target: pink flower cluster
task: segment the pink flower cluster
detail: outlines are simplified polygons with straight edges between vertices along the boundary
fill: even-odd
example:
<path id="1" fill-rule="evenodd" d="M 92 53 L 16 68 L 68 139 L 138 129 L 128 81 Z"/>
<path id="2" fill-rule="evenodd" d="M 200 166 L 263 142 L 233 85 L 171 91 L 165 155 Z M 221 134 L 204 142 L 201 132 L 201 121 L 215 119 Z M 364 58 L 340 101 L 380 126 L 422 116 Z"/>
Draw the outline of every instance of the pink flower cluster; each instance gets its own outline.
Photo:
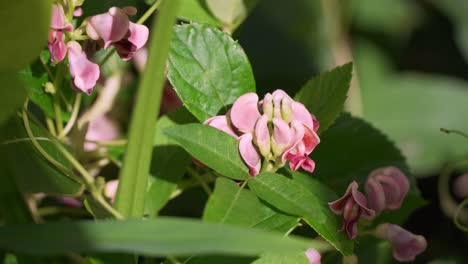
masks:
<path id="1" fill-rule="evenodd" d="M 343 225 L 340 232 L 345 231 L 350 239 L 354 239 L 358 235 L 357 224 L 361 216 L 369 220 L 371 220 L 378 214 L 386 210 L 398 210 L 401 206 L 405 197 L 409 190 L 409 181 L 402 171 L 395 167 L 391 166 L 374 170 L 369 175 L 366 181 L 365 187 L 368 198 L 358 190 L 359 184 L 355 181 L 350 183 L 345 194 L 337 200 L 328 204 L 330 208 L 335 214 L 342 215 L 343 221 Z M 426 247 L 426 240 L 421 236 L 417 236 L 404 229 L 399 226 L 391 224 L 382 224 L 376 228 L 376 236 L 381 239 L 389 240 L 392 244 L 394 257 L 399 261 L 410 261 L 414 260 L 415 256 L 423 252 Z"/>
<path id="2" fill-rule="evenodd" d="M 320 141 L 316 133 L 319 124 L 313 115 L 300 103 L 295 101 L 282 90 L 277 90 L 271 94 L 267 93 L 261 102 L 255 93 L 247 93 L 238 98 L 226 115 L 216 116 L 209 119 L 203 123 L 223 131 L 239 140 L 239 151 L 248 168 L 251 176 L 256 176 L 261 171 L 275 171 L 289 161 L 290 168 L 295 171 L 302 167 L 307 171 L 312 172 L 316 165 L 308 156 Z"/>
<path id="3" fill-rule="evenodd" d="M 68 53 L 68 59 L 69 69 L 72 79 L 72 86 L 77 90 L 90 95 L 100 75 L 99 66 L 88 59 L 87 55 L 83 50 L 80 44 L 74 40 L 74 34 L 70 34 L 74 29 L 67 19 L 62 5 L 54 4 L 52 8 L 52 17 L 49 34 L 48 42 L 48 46 L 51 56 L 51 61 L 55 64 L 63 61 Z M 148 38 L 149 31 L 145 26 L 135 24 L 129 21 L 128 16 L 136 14 L 136 9 L 133 7 L 126 7 L 122 9 L 115 7 L 111 7 L 107 13 L 97 15 L 85 20 L 87 34 L 92 40 L 97 41 L 98 45 L 106 49 L 111 45 L 113 45 L 120 57 L 124 60 L 128 60 L 132 58 L 136 51 L 143 47 Z M 77 16 L 82 15 L 78 7 L 73 14 Z M 71 1 L 67 4 L 74 4 Z"/>

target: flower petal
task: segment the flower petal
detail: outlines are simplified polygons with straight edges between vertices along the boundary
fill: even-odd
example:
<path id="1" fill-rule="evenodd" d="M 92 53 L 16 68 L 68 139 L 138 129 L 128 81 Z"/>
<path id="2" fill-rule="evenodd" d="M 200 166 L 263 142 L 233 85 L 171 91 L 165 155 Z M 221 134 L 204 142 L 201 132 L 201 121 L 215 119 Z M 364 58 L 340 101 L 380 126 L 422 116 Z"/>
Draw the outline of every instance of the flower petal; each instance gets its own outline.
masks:
<path id="1" fill-rule="evenodd" d="M 292 109 L 293 113 L 292 116 L 291 121 L 299 121 L 310 128 L 311 129 L 315 131 L 312 115 L 310 113 L 304 105 L 298 102 L 293 102 L 292 105 Z"/>
<path id="2" fill-rule="evenodd" d="M 239 97 L 234 103 L 231 109 L 230 115 L 230 119 L 234 127 L 240 131 L 244 133 L 248 133 L 253 131 L 255 124 L 260 117 L 260 113 L 258 109 L 258 96 L 254 93 L 248 93 Z"/>
<path id="3" fill-rule="evenodd" d="M 390 240 L 393 250 L 393 255 L 395 259 L 401 262 L 406 262 L 414 260 L 416 256 L 420 254 L 426 249 L 427 245 L 426 239 L 420 235 L 416 235 L 408 231 L 397 225 L 385 223 L 378 226 L 376 230 L 376 236 L 382 239 Z"/>
<path id="4" fill-rule="evenodd" d="M 368 196 L 368 205 L 370 209 L 374 210 L 377 214 L 381 212 L 385 209 L 385 197 L 386 197 L 383 189 L 380 183 L 373 178 L 369 177 L 366 182 L 365 185 L 366 192 Z"/>
<path id="5" fill-rule="evenodd" d="M 206 120 L 203 124 L 211 126 L 216 128 L 234 137 L 235 138 L 239 138 L 231 128 L 225 115 L 220 115 L 222 116 L 216 116 Z"/>
<path id="6" fill-rule="evenodd" d="M 274 117 L 272 121 L 273 125 L 272 146 L 272 150 L 275 156 L 281 156 L 290 145 L 291 143 L 292 137 L 293 135 L 291 130 L 287 123 L 281 119 Z"/>
<path id="7" fill-rule="evenodd" d="M 53 63 L 57 63 L 62 61 L 65 57 L 67 52 L 67 48 L 63 40 L 63 33 L 64 32 L 51 30 L 49 33 L 49 37 L 48 48 L 50 52 L 51 60 Z"/>
<path id="8" fill-rule="evenodd" d="M 130 22 L 126 13 L 119 8 L 115 7 L 111 7 L 108 12 L 94 16 L 90 18 L 87 27 L 87 32 L 90 37 L 95 40 L 102 39 L 104 42 L 104 48 L 108 47 L 113 43 L 123 39 L 129 30 L 129 24 Z"/>
<path id="9" fill-rule="evenodd" d="M 261 166 L 260 156 L 259 154 L 252 143 L 253 138 L 251 133 L 248 133 L 243 135 L 238 139 L 240 139 L 239 146 L 239 150 L 242 158 L 249 168 L 249 173 L 251 176 L 255 176 L 259 173 Z"/>
<path id="10" fill-rule="evenodd" d="M 88 60 L 85 53 L 82 51 L 81 47 L 78 43 L 74 41 L 70 41 L 67 45 L 68 48 L 69 68 L 73 83 L 77 89 L 89 95 L 90 95 L 99 77 L 100 72 L 98 65 Z"/>
<path id="11" fill-rule="evenodd" d="M 311 264 L 321 264 L 321 257 L 320 253 L 317 250 L 310 248 L 305 251 L 305 254 L 308 259 L 310 263 Z"/>

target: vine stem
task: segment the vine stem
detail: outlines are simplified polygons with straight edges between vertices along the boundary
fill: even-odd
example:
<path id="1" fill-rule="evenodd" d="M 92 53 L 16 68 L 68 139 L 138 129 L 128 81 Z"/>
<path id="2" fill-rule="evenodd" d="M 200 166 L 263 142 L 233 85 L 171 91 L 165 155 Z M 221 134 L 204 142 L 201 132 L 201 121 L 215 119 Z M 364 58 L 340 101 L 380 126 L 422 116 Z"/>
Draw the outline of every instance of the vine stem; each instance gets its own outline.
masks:
<path id="1" fill-rule="evenodd" d="M 223 224 L 226 220 L 233 208 L 235 203 L 236 203 L 239 198 L 241 192 L 245 187 L 247 184 L 249 179 L 248 179 L 243 182 L 238 190 L 235 195 L 230 205 L 225 214 L 220 222 L 220 224 Z"/>
<path id="2" fill-rule="evenodd" d="M 94 184 L 94 179 L 80 163 L 62 146 L 60 142 L 52 139 L 53 144 L 70 163 L 81 175 L 85 185 L 88 190 L 93 198 L 107 211 L 111 214 L 117 219 L 123 219 L 122 215 L 118 212 L 103 198 L 101 193 Z M 30 100 L 26 100 L 22 114 L 23 121 L 25 128 L 27 134 L 35 148 L 39 151 L 44 158 L 66 174 L 67 175 L 72 175 L 67 168 L 48 154 L 42 147 L 38 142 L 31 129 L 27 112 L 26 112 L 29 101 Z"/>
<path id="3" fill-rule="evenodd" d="M 458 216 L 462 214 L 463 212 L 464 207 L 468 205 L 468 198 L 466 198 L 466 199 L 462 201 L 456 209 L 453 217 L 455 225 L 461 230 L 465 232 L 468 232 L 468 227 L 462 224 L 460 221 Z"/>
<path id="4" fill-rule="evenodd" d="M 457 130 L 450 129 L 440 128 L 440 131 L 448 134 L 454 133 L 452 134 L 457 134 L 467 139 L 468 139 L 468 134 L 465 133 L 461 131 Z"/>
<path id="5" fill-rule="evenodd" d="M 58 136 L 59 139 L 62 139 L 70 132 L 74 125 L 77 119 L 81 103 L 82 95 L 81 93 L 78 93 L 76 96 L 72 111 L 70 118 L 67 124 L 63 130 Z"/>
<path id="6" fill-rule="evenodd" d="M 459 220 L 466 222 L 468 221 L 468 212 L 463 210 L 465 201 L 459 206 L 456 202 L 451 196 L 450 191 L 450 175 L 453 170 L 454 164 L 447 164 L 439 177 L 437 186 L 438 188 L 439 200 L 440 206 L 442 210 L 446 215 L 454 220 L 455 225 L 459 226 Z"/>
<path id="7" fill-rule="evenodd" d="M 199 174 L 197 171 L 192 168 L 190 168 L 189 166 L 188 171 L 193 178 L 199 183 L 202 188 L 206 193 L 209 197 L 212 193 L 212 192 L 209 186 L 205 181 Z"/>

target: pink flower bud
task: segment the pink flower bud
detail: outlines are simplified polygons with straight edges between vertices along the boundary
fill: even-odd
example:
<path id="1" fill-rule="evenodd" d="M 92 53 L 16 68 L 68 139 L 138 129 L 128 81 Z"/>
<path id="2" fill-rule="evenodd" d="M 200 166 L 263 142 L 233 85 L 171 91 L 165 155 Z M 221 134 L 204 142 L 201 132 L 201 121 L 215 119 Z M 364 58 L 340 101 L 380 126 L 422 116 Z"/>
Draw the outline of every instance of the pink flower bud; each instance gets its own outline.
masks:
<path id="1" fill-rule="evenodd" d="M 267 93 L 264 98 L 262 102 L 262 107 L 263 113 L 267 115 L 269 120 L 271 120 L 273 117 L 273 97 L 271 94 Z"/>
<path id="2" fill-rule="evenodd" d="M 252 141 L 253 138 L 251 133 L 246 133 L 248 134 L 245 134 L 240 137 L 239 148 L 240 153 L 242 158 L 247 165 L 249 169 L 249 174 L 252 176 L 256 176 L 260 172 L 261 164 L 260 156 L 256 149 L 255 148 Z"/>
<path id="3" fill-rule="evenodd" d="M 271 139 L 272 149 L 274 155 L 277 156 L 281 156 L 291 143 L 292 137 L 292 132 L 288 124 L 280 118 L 274 117 L 272 121 L 273 121 L 273 135 Z"/>
<path id="4" fill-rule="evenodd" d="M 85 93 L 89 95 L 91 94 L 94 86 L 95 86 L 100 74 L 99 66 L 96 64 L 88 60 L 80 45 L 75 41 L 71 41 L 67 43 L 68 51 L 69 68 L 72 79 L 72 85 L 80 91 Z"/>
<path id="5" fill-rule="evenodd" d="M 258 147 L 262 156 L 267 158 L 267 159 L 271 157 L 271 152 L 270 135 L 268 125 L 268 116 L 264 113 L 258 120 L 255 126 L 255 143 Z"/>
<path id="6" fill-rule="evenodd" d="M 48 39 L 48 46 L 51 56 L 51 60 L 53 63 L 57 63 L 61 61 L 65 58 L 67 50 L 66 44 L 63 39 L 63 31 L 72 31 L 73 27 L 70 23 L 65 23 L 65 17 L 63 9 L 61 5 L 54 4 L 52 7 L 52 15 L 50 29 Z"/>
<path id="7" fill-rule="evenodd" d="M 391 166 L 389 167 L 380 168 L 371 172 L 366 181 L 365 187 L 367 195 L 368 195 L 369 207 L 379 213 L 385 210 L 394 210 L 399 209 L 409 189 L 409 180 L 397 167 Z"/>
<path id="8" fill-rule="evenodd" d="M 305 251 L 305 255 L 306 255 L 310 263 L 311 264 L 320 264 L 321 262 L 321 256 L 319 252 L 317 250 L 310 248 Z"/>
<path id="9" fill-rule="evenodd" d="M 111 200 L 112 204 L 115 200 L 115 199 L 117 192 L 119 181 L 119 180 L 115 179 L 117 180 L 111 180 L 107 182 L 106 183 L 104 190 L 104 195 Z"/>
<path id="10" fill-rule="evenodd" d="M 343 215 L 343 225 L 340 231 L 341 232 L 346 230 L 347 234 L 350 239 L 354 239 L 357 235 L 357 223 L 360 217 L 362 216 L 367 219 L 372 219 L 375 215 L 375 211 L 371 209 L 367 208 L 367 202 L 366 198 L 362 193 L 358 191 L 358 183 L 354 180 L 348 187 L 345 194 L 337 200 L 329 203 L 330 209 L 335 213 L 339 215 Z"/>
<path id="11" fill-rule="evenodd" d="M 455 194 L 456 195 L 460 198 L 463 199 L 467 197 L 468 197 L 468 173 L 466 173 L 456 178 L 456 179 L 454 183 L 453 190 Z"/>
<path id="12" fill-rule="evenodd" d="M 381 239 L 389 240 L 392 246 L 393 250 L 393 255 L 395 259 L 401 262 L 405 262 L 414 261 L 415 257 L 425 251 L 427 244 L 426 240 L 423 236 L 419 235 L 415 235 L 399 226 L 392 224 L 386 223 L 378 226 L 376 230 L 376 236 Z"/>

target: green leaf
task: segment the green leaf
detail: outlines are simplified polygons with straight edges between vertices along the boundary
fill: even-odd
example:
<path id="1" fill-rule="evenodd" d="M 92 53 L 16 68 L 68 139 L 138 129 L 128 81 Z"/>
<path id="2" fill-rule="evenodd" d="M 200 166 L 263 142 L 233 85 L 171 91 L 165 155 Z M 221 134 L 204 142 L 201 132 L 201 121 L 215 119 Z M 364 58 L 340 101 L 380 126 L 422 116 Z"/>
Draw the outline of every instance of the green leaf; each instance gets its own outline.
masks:
<path id="1" fill-rule="evenodd" d="M 119 177 L 119 185 L 116 197 L 115 207 L 123 216 L 141 217 L 144 212 L 146 192 L 151 160 L 154 133 L 156 128 L 155 124 L 159 113 L 159 109 L 165 78 L 165 67 L 166 61 L 169 51 L 172 34 L 172 29 L 176 19 L 177 12 L 180 2 L 179 0 L 162 1 L 159 15 L 154 21 L 152 27 L 153 31 L 149 46 L 149 56 L 143 77 L 138 89 L 136 106 L 132 116 L 129 132 L 129 138 L 123 165 Z"/>
<path id="2" fill-rule="evenodd" d="M 206 25 L 190 24 L 176 26 L 174 32 L 175 36 L 172 43 L 169 57 L 168 72 L 168 78 L 182 101 L 187 108 L 196 118 L 202 122 L 209 118 L 217 115 L 221 112 L 226 112 L 228 105 L 232 104 L 240 95 L 255 91 L 255 83 L 252 70 L 246 55 L 238 43 L 233 40 L 229 35 L 213 27 Z"/>
<path id="3" fill-rule="evenodd" d="M 89 221 L 49 223 L 38 225 L 20 225 L 8 227 L 0 227 L 0 248 L 4 249 L 36 254 L 56 254 L 74 252 L 88 253 L 111 252 L 131 253 L 156 256 L 167 255 L 179 255 L 226 254 L 252 256 L 267 252 L 287 253 L 287 252 L 304 250 L 311 247 L 320 250 L 327 247 L 328 243 L 296 238 L 289 238 L 277 233 L 272 233 L 254 229 L 205 223 L 193 220 L 163 217 L 154 220 L 140 219 L 134 219 L 119 221 Z"/>
<path id="4" fill-rule="evenodd" d="M 33 145 L 19 119 L 13 118 L 7 123 L 3 125 L 2 132 L 0 150 L 0 154 L 5 155 L 5 159 L 9 164 L 10 169 L 15 178 L 17 184 L 20 191 L 29 193 L 42 192 L 47 194 L 66 195 L 76 195 L 81 189 L 81 185 L 73 176 L 71 170 L 71 166 L 68 161 L 53 144 L 44 131 L 33 123 L 30 123 L 31 129 L 38 142 L 47 153 L 58 162 L 63 165 L 66 171 L 59 170 L 42 156 Z"/>
<path id="5" fill-rule="evenodd" d="M 271 208 L 259 200 L 254 193 L 246 189 L 242 189 L 234 182 L 225 178 L 217 178 L 215 188 L 206 205 L 203 215 L 203 220 L 208 222 L 228 224 L 258 228 L 268 230 L 275 230 L 284 233 L 291 231 L 291 229 L 298 225 L 298 217 L 287 215 Z"/>
<path id="6" fill-rule="evenodd" d="M 214 17 L 203 7 L 202 0 L 182 0 L 182 5 L 178 13 L 178 17 L 189 22 L 195 22 L 203 24 L 209 24 L 217 27 L 222 26 L 222 23 Z M 154 0 L 149 0 L 152 1 Z"/>
<path id="7" fill-rule="evenodd" d="M 226 133 L 209 126 L 198 124 L 189 124 L 185 125 L 179 125 L 166 129 L 165 132 L 167 136 L 175 141 L 195 158 L 212 169 L 225 176 L 238 180 L 244 180 L 249 177 L 247 167 L 242 160 L 238 150 L 238 141 L 234 138 Z"/>
<path id="8" fill-rule="evenodd" d="M 317 165 L 313 176 L 325 183 L 340 194 L 344 193 L 348 185 L 354 180 L 359 183 L 363 184 L 371 171 L 380 167 L 389 166 L 393 165 L 400 168 L 409 178 L 411 184 L 409 192 L 397 214 L 393 212 L 387 212 L 380 215 L 374 222 L 390 221 L 397 224 L 402 223 L 409 215 L 414 210 L 424 204 L 416 185 L 414 177 L 410 174 L 404 158 L 396 147 L 387 137 L 374 127 L 362 120 L 346 114 L 340 117 L 335 123 L 321 138 L 321 142 L 313 152 L 311 156 Z"/>
<path id="9" fill-rule="evenodd" d="M 249 12 L 253 7 L 257 1 L 255 0 L 227 0 L 223 1 L 215 0 L 205 0 L 207 6 L 214 16 L 222 22 L 229 28 L 231 32 L 239 25 L 241 24 L 243 20 L 247 17 Z"/>
<path id="10" fill-rule="evenodd" d="M 23 84 L 17 78 L 15 73 L 0 73 L 0 124 L 4 123 L 13 113 L 21 107 L 24 102 L 26 98 L 26 91 Z"/>
<path id="11" fill-rule="evenodd" d="M 315 115 L 318 121 L 320 122 L 319 133 L 324 132 L 335 120 L 343 110 L 349 87 L 352 76 L 352 63 L 348 63 L 318 76 L 307 82 L 295 96 L 295 100 L 296 100 L 304 104 L 311 113 Z"/>
<path id="12" fill-rule="evenodd" d="M 254 264 L 285 264 L 289 263 L 300 264 L 309 264 L 311 263 L 306 256 L 304 251 L 299 251 L 301 252 L 294 252 L 286 254 L 282 254 L 274 253 L 263 254 L 260 258 L 253 262 L 251 263 Z"/>
<path id="13" fill-rule="evenodd" d="M 96 201 L 91 196 L 87 196 L 84 201 L 84 205 L 86 209 L 94 218 L 95 219 L 113 219 L 114 217 L 113 215 L 106 210 Z"/>
<path id="14" fill-rule="evenodd" d="M 52 94 L 45 92 L 44 84 L 49 81 L 48 76 L 46 72 L 41 72 L 35 71 L 30 65 L 28 67 L 22 70 L 18 74 L 19 78 L 24 82 L 29 99 L 42 109 L 48 117 L 55 119 L 54 102 Z M 68 121 L 71 115 L 69 110 L 62 109 L 61 115 L 63 121 Z"/>
<path id="15" fill-rule="evenodd" d="M 263 200 L 282 211 L 299 216 L 303 217 L 306 222 L 319 234 L 329 242 L 339 251 L 344 255 L 350 255 L 353 251 L 353 242 L 347 238 L 345 234 L 337 231 L 341 228 L 341 219 L 328 208 L 328 197 L 325 198 L 319 197 L 321 185 L 317 183 L 318 191 L 302 184 L 302 183 L 288 178 L 279 174 L 273 173 L 263 173 L 249 180 L 249 187 Z"/>
<path id="16" fill-rule="evenodd" d="M 1 23 L 0 33 L 2 40 L 0 44 L 0 49 L 4 55 L 0 59 L 0 72 L 19 70 L 31 62 L 40 52 L 47 40 L 50 22 L 50 18 L 52 7 L 52 0 L 32 1 L 20 0 L 18 1 L 3 1 L 0 11 L 0 25 Z M 12 56 L 4 56 L 8 54 Z"/>
<path id="17" fill-rule="evenodd" d="M 156 129 L 150 173 L 152 182 L 148 190 L 145 206 L 145 214 L 152 216 L 156 216 L 161 209 L 166 205 L 169 200 L 171 195 L 177 189 L 177 183 L 183 176 L 187 167 L 191 162 L 191 157 L 180 147 L 174 142 L 169 139 L 163 132 L 164 129 L 174 126 L 177 124 L 186 123 L 195 119 L 186 110 L 182 108 L 184 110 L 179 110 L 166 116 L 161 117 L 156 124 Z"/>

